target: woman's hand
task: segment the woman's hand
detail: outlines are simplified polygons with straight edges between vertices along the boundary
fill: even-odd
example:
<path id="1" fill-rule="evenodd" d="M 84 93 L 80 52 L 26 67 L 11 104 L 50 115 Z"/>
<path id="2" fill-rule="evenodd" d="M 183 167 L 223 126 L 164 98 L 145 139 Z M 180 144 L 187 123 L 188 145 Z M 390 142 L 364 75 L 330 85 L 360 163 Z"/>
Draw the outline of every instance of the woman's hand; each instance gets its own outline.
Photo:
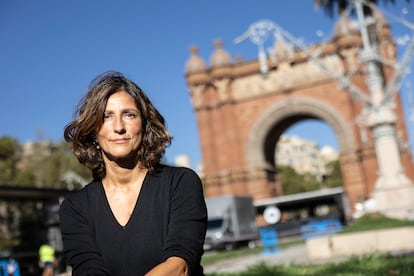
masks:
<path id="1" fill-rule="evenodd" d="M 171 257 L 167 259 L 167 260 L 160 264 L 155 267 L 144 276 L 164 276 L 162 275 L 169 276 L 188 276 L 188 268 L 187 264 L 184 259 L 183 259 L 179 257 Z"/>

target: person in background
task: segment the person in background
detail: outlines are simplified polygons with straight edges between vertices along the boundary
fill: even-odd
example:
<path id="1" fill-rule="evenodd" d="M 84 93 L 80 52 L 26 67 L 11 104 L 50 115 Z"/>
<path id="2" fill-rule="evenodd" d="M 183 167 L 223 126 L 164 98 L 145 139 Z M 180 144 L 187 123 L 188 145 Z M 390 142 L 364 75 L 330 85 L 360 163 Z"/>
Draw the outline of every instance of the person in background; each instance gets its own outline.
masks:
<path id="1" fill-rule="evenodd" d="M 65 127 L 64 136 L 65 140 L 72 144 L 74 154 L 81 163 L 91 169 L 93 180 L 83 188 L 68 195 L 60 206 L 60 221 L 65 255 L 74 275 L 111 275 L 115 276 L 146 275 L 203 275 L 203 269 L 200 263 L 202 255 L 207 222 L 207 211 L 201 181 L 197 174 L 189 168 L 177 167 L 161 164 L 161 160 L 172 139 L 167 130 L 164 119 L 138 85 L 118 72 L 109 71 L 100 75 L 92 81 L 86 94 L 79 103 L 72 122 Z"/>
<path id="2" fill-rule="evenodd" d="M 40 267 L 43 269 L 42 276 L 53 276 L 54 274 L 54 270 L 56 262 L 55 255 L 55 251 L 53 247 L 47 244 L 42 244 L 39 249 L 39 257 Z"/>

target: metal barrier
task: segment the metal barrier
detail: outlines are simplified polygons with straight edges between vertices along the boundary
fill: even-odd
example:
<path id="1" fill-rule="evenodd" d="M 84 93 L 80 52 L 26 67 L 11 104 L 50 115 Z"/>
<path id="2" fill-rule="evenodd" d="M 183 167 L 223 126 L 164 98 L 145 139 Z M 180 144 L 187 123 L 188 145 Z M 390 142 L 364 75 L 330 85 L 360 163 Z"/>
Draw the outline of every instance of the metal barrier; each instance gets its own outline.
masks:
<path id="1" fill-rule="evenodd" d="M 328 235 L 336 233 L 342 230 L 342 226 L 341 222 L 337 219 L 328 219 L 326 220 L 316 221 L 307 223 L 302 226 L 301 229 L 301 233 L 304 240 L 305 240 L 316 237 Z"/>

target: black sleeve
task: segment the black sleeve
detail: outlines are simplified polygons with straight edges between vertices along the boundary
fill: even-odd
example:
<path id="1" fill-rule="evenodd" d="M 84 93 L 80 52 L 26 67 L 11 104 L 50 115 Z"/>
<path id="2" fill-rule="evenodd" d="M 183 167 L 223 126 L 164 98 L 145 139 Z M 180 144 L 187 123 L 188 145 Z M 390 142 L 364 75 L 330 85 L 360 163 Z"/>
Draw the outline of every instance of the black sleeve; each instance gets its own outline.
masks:
<path id="1" fill-rule="evenodd" d="M 88 202 L 87 193 L 83 190 L 70 195 L 62 203 L 59 210 L 60 216 L 60 224 L 64 249 L 64 253 L 67 257 L 68 263 L 72 268 L 73 275 L 110 275 L 106 268 L 102 257 L 95 246 L 92 231 L 93 228 L 89 226 L 88 213 L 92 210 L 88 210 Z"/>
<path id="2" fill-rule="evenodd" d="M 199 275 L 201 267 L 200 263 L 203 252 L 203 246 L 205 237 L 207 221 L 207 211 L 201 181 L 200 179 L 192 170 L 184 168 L 178 168 L 173 175 L 172 183 L 170 193 L 170 215 L 168 232 L 167 237 L 167 245 L 163 253 L 164 260 L 172 256 L 182 257 L 187 263 L 191 275 Z"/>

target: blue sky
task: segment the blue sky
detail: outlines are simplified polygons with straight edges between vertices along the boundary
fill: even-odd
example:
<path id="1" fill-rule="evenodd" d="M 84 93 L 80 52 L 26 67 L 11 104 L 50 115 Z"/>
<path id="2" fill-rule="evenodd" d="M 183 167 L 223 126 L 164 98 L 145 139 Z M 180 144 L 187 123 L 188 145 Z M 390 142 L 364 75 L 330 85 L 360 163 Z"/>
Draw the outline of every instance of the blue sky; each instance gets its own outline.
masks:
<path id="1" fill-rule="evenodd" d="M 0 59 L 1 111 L 0 136 L 6 135 L 16 138 L 20 143 L 45 139 L 61 141 L 64 126 L 70 121 L 76 104 L 84 93 L 91 79 L 107 70 L 118 70 L 136 82 L 147 94 L 166 119 L 168 128 L 174 139 L 166 154 L 167 161 L 173 162 L 176 155 L 189 154 L 193 168 L 201 159 L 198 132 L 194 113 L 192 109 L 185 80 L 185 64 L 189 57 L 189 47 L 195 45 L 199 47 L 201 57 L 209 63 L 210 56 L 214 50 L 213 41 L 218 38 L 223 40 L 225 50 L 233 57 L 240 55 L 246 60 L 256 59 L 257 47 L 248 40 L 236 45 L 233 40 L 246 31 L 250 24 L 263 19 L 272 20 L 295 37 L 309 43 L 330 39 L 336 18 L 329 18 L 323 12 L 314 8 L 312 0 L 297 0 L 283 1 L 271 0 L 217 1 L 178 0 L 174 1 L 146 0 L 0 0 Z M 321 145 L 337 146 L 336 138 L 330 127 L 323 123 L 304 123 L 291 128 L 288 132 L 312 140 Z M 396 16 L 400 16 L 404 6 L 409 12 L 404 18 L 414 23 L 414 1 L 408 4 L 401 0 L 395 5 L 387 5 L 384 10 Z M 391 20 L 394 35 L 399 38 L 406 34 L 414 35 L 412 31 Z M 408 120 L 407 94 L 414 92 L 403 85 L 402 95 L 405 100 L 407 123 L 411 129 L 412 122 Z M 316 34 L 322 30 L 322 37 Z"/>

